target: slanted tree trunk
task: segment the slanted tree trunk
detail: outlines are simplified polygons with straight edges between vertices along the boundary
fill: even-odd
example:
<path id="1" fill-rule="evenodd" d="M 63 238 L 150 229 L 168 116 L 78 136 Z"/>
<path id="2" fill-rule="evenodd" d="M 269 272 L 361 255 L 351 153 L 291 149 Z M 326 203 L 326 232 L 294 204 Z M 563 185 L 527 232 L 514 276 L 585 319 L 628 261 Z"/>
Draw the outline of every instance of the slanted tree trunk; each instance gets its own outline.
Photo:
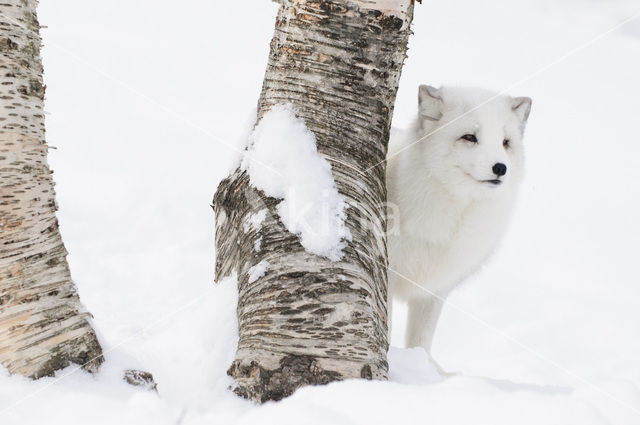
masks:
<path id="1" fill-rule="evenodd" d="M 70 275 L 65 249 L 58 228 L 54 187 L 47 161 L 43 105 L 45 88 L 42 83 L 41 42 L 36 14 L 37 0 L 4 0 L 0 5 L 0 202 L 0 361 L 10 372 L 34 378 L 53 374 L 55 370 L 68 366 L 71 362 L 82 365 L 89 371 L 96 371 L 102 360 L 101 348 L 88 321 L 89 314 L 83 310 Z"/>
<path id="2" fill-rule="evenodd" d="M 393 108 L 413 16 L 413 0 L 280 0 L 265 78 L 258 106 L 258 121 L 276 104 L 293 104 L 299 116 L 316 136 L 319 153 L 330 162 L 337 187 L 349 205 L 346 222 L 352 235 L 341 260 L 336 262 L 306 252 L 295 235 L 288 232 L 279 219 L 275 207 L 278 202 L 251 186 L 247 173 L 239 169 L 221 183 L 214 198 L 216 218 L 216 280 L 237 271 L 239 283 L 239 340 L 236 357 L 228 372 L 236 381 L 236 394 L 259 401 L 278 400 L 291 394 L 299 387 L 352 378 L 386 379 L 388 370 L 386 245 L 385 188 L 385 158 Z M 259 230 L 246 225 L 249 216 L 264 208 L 269 210 L 268 217 Z M 266 274 L 254 282 L 249 281 L 248 270 L 264 260 L 271 264 Z"/>

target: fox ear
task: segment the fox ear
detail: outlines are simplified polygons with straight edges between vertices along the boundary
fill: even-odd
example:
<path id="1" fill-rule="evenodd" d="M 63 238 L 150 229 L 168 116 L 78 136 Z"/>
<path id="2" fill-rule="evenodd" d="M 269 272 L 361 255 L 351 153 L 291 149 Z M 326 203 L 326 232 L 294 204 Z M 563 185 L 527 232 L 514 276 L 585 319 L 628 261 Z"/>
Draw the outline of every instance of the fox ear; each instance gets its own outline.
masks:
<path id="1" fill-rule="evenodd" d="M 440 89 L 438 89 L 428 85 L 419 85 L 419 94 L 418 98 L 419 104 L 419 112 L 421 116 L 435 121 L 439 120 L 442 115 L 442 110 L 443 102 Z"/>
<path id="2" fill-rule="evenodd" d="M 512 109 L 520 119 L 523 125 L 525 124 L 529 116 L 531 108 L 532 103 L 532 99 L 528 97 L 518 97 L 512 99 Z"/>

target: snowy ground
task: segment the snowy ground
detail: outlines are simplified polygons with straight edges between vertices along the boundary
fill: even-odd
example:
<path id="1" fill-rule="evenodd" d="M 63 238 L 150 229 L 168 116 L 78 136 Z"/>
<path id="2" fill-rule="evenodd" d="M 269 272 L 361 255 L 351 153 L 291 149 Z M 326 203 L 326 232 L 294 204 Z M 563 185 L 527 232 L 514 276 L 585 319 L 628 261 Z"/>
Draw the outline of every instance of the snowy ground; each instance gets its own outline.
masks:
<path id="1" fill-rule="evenodd" d="M 451 297 L 436 336 L 434 355 L 446 369 L 461 374 L 438 381 L 420 351 L 391 348 L 391 382 L 347 382 L 300 390 L 288 400 L 257 407 L 228 393 L 225 372 L 235 349 L 234 282 L 213 286 L 213 216 L 209 206 L 214 190 L 238 154 L 232 149 L 259 95 L 276 6 L 265 0 L 231 2 L 147 0 L 41 0 L 40 15 L 44 29 L 49 143 L 60 148 L 49 156 L 56 178 L 62 228 L 74 277 L 106 350 L 107 363 L 98 377 L 68 369 L 53 378 L 32 382 L 0 371 L 0 424 L 256 424 L 383 424 L 390 423 L 469 424 L 640 424 L 640 283 L 636 261 L 640 237 L 640 143 L 637 126 L 640 107 L 640 8 L 637 0 L 490 0 L 426 1 L 416 9 L 413 36 L 397 102 L 395 125 L 405 125 L 414 115 L 417 83 L 479 85 L 535 99 L 527 134 L 528 174 L 508 239 L 489 264 Z M 139 391 L 120 382 L 123 367 L 141 367 L 155 374 L 160 394 Z M 400 326 L 395 326 L 393 344 L 401 345 Z M 396 308 L 395 324 L 402 322 L 402 308 Z"/>

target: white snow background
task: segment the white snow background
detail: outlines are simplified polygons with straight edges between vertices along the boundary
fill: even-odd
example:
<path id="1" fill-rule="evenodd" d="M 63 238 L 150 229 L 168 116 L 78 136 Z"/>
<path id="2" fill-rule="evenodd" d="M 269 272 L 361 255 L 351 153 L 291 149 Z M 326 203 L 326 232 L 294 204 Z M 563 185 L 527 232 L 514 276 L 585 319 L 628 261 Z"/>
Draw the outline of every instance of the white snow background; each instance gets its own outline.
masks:
<path id="1" fill-rule="evenodd" d="M 437 332 L 433 354 L 446 369 L 461 374 L 444 380 L 436 379 L 421 351 L 400 349 L 403 308 L 396 308 L 390 363 L 391 382 L 352 381 L 301 390 L 283 402 L 257 406 L 239 399 L 225 389 L 231 381 L 224 374 L 233 357 L 236 342 L 234 282 L 213 286 L 213 214 L 209 206 L 216 186 L 239 156 L 233 149 L 259 96 L 277 6 L 266 0 L 172 2 L 165 0 L 42 0 L 40 8 L 44 45 L 48 142 L 59 149 L 50 153 L 60 207 L 59 215 L 73 275 L 85 305 L 93 314 L 108 361 L 96 377 L 71 368 L 35 382 L 0 371 L 0 425 L 152 424 L 452 424 L 591 424 L 636 425 L 640 422 L 640 287 L 637 258 L 640 236 L 640 140 L 637 124 L 640 113 L 640 18 L 618 25 L 640 11 L 638 0 L 485 0 L 426 1 L 418 5 L 395 112 L 395 125 L 405 126 L 415 113 L 418 83 L 476 85 L 534 98 L 527 134 L 527 175 L 510 232 L 500 249 L 484 269 L 451 296 Z M 153 373 L 159 385 L 159 394 L 130 387 L 121 381 L 122 368 L 140 367 Z"/>

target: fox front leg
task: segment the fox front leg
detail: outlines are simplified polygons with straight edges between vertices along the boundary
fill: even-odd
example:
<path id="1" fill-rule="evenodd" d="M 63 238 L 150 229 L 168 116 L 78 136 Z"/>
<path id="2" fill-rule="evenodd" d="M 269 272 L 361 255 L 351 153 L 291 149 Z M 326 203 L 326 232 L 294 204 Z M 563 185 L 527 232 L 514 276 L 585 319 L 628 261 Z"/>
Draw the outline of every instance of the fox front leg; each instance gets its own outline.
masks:
<path id="1" fill-rule="evenodd" d="M 431 295 L 426 296 L 409 300 L 408 305 L 408 316 L 406 334 L 406 345 L 408 348 L 419 347 L 423 347 L 428 354 L 430 354 L 432 342 L 436 327 L 443 305 L 443 300 Z"/>

